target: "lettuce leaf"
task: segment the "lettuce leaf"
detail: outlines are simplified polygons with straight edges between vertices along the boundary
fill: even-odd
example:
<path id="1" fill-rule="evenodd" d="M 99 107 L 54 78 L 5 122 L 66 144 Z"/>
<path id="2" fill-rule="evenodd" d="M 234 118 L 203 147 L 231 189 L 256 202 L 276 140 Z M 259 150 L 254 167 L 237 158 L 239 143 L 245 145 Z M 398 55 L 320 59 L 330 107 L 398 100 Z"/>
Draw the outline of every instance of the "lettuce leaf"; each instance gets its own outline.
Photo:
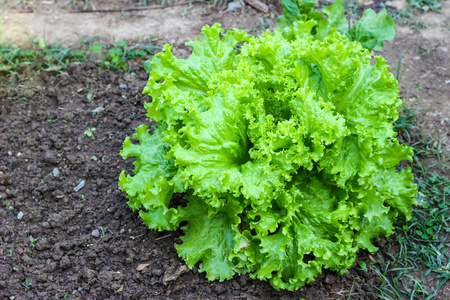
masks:
<path id="1" fill-rule="evenodd" d="M 134 175 L 121 174 L 119 185 L 127 193 L 128 203 L 133 210 L 139 210 L 144 223 L 154 230 L 183 230 L 182 244 L 175 247 L 190 268 L 199 263 L 209 280 L 225 280 L 237 274 L 249 273 L 251 277 L 269 281 L 277 289 L 295 290 L 312 281 L 324 268 L 343 273 L 353 264 L 359 249 L 378 250 L 371 242 L 381 235 L 388 236 L 393 233 L 393 223 L 400 213 L 410 218 L 416 189 L 409 169 L 397 170 L 401 160 L 412 160 L 412 149 L 398 143 L 391 124 L 398 118 L 399 99 L 397 83 L 382 58 L 377 56 L 372 65 L 370 52 L 358 42 L 347 37 L 341 17 L 332 17 L 335 11 L 343 15 L 337 3 L 324 12 L 329 16 L 327 24 L 315 20 L 293 21 L 292 25 L 253 38 L 237 29 L 223 33 L 219 24 L 203 27 L 203 39 L 188 43 L 193 48 L 192 55 L 186 60 L 175 57 L 168 46 L 152 60 L 152 70 L 144 92 L 152 96 L 152 102 L 146 104 L 148 116 L 158 124 L 151 135 L 146 125 L 141 125 L 134 136 L 139 142 L 134 145 L 128 137 L 120 154 L 125 158 L 136 157 Z M 302 13 L 312 13 L 312 8 L 305 3 Z M 184 195 L 183 201 L 173 195 L 178 193 Z"/>
<path id="2" fill-rule="evenodd" d="M 296 21 L 306 21 L 313 20 L 317 21 L 314 30 L 316 31 L 314 35 L 316 39 L 322 40 L 335 28 L 341 33 L 346 35 L 350 40 L 360 42 L 363 47 L 369 50 L 382 50 L 385 41 L 389 41 L 393 39 L 395 35 L 395 23 L 387 13 L 385 9 L 377 13 L 371 9 L 367 9 L 361 18 L 353 27 L 349 28 L 349 23 L 345 17 L 345 12 L 342 0 L 335 0 L 331 6 L 323 7 L 323 13 L 327 19 L 323 19 L 322 14 L 313 8 L 316 0 L 282 0 L 283 6 L 283 15 L 278 18 L 279 27 L 285 30 L 290 30 Z"/>
<path id="3" fill-rule="evenodd" d="M 389 41 L 393 39 L 395 35 L 395 24 L 391 17 L 387 13 L 385 8 L 377 14 L 373 10 L 369 9 L 364 12 L 362 18 L 348 31 L 352 39 L 360 42 L 365 48 L 369 49 L 378 50 L 382 50 L 383 46 L 383 41 L 385 40 Z"/>

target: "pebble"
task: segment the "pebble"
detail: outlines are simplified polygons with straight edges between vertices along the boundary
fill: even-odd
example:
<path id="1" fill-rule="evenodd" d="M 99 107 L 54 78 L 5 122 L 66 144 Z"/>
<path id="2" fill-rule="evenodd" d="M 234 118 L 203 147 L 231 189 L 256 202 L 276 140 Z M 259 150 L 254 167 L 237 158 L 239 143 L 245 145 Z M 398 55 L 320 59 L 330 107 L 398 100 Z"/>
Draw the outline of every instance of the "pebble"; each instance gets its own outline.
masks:
<path id="1" fill-rule="evenodd" d="M 101 112 L 105 110 L 104 109 L 103 107 L 97 107 L 97 108 L 91 111 L 92 112 L 90 113 L 97 114 Z"/>
<path id="2" fill-rule="evenodd" d="M 85 184 L 85 181 L 83 180 L 73 189 L 76 193 L 77 192 L 83 188 Z"/>
<path id="3" fill-rule="evenodd" d="M 92 236 L 95 237 L 99 237 L 99 233 L 100 234 L 98 229 L 96 229 L 92 231 Z"/>
<path id="4" fill-rule="evenodd" d="M 128 87 L 127 85 L 122 83 L 121 85 L 120 83 L 120 88 L 125 89 L 129 88 Z"/>
<path id="5" fill-rule="evenodd" d="M 23 218 L 24 214 L 22 211 L 20 211 L 17 216 L 18 219 L 21 220 Z"/>
<path id="6" fill-rule="evenodd" d="M 55 154 L 55 153 L 49 150 L 48 150 L 44 153 L 43 157 L 43 161 L 53 164 L 54 164 L 58 163 L 58 159 Z"/>
<path id="7" fill-rule="evenodd" d="M 53 170 L 53 176 L 56 178 L 60 173 L 59 169 L 55 167 Z"/>
<path id="8" fill-rule="evenodd" d="M 239 9 L 240 7 L 241 9 L 241 3 L 237 1 L 232 1 L 234 2 L 229 2 L 228 5 L 227 10 L 226 8 L 225 12 L 233 12 Z"/>

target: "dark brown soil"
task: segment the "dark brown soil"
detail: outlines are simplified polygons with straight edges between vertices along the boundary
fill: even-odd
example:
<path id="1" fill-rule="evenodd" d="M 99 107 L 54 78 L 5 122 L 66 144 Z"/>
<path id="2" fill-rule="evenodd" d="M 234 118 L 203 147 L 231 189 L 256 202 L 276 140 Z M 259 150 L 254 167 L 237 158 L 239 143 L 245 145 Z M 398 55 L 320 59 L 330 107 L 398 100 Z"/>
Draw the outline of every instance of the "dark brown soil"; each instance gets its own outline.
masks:
<path id="1" fill-rule="evenodd" d="M 296 292 L 276 291 L 269 284 L 243 276 L 224 282 L 209 282 L 196 269 L 185 272 L 184 262 L 177 256 L 174 244 L 180 242 L 181 232 L 158 232 L 150 230 L 143 224 L 138 215 L 127 207 L 125 195 L 118 188 L 118 177 L 121 170 L 131 171 L 132 163 L 123 161 L 119 155 L 124 138 L 134 133 L 134 128 L 143 123 L 151 125 L 142 104 L 150 98 L 141 94 L 148 77 L 142 67 L 142 62 L 133 66 L 130 72 L 106 71 L 99 73 L 100 64 L 87 62 L 81 65 L 70 66 L 63 74 L 38 71 L 37 67 L 23 66 L 14 74 L 0 73 L 0 299 L 273 299 L 348 299 L 351 292 L 351 299 L 378 299 L 374 286 L 382 283 L 369 263 L 379 258 L 362 251 L 357 259 L 367 262 L 368 271 L 362 271 L 357 264 L 342 276 L 325 270 L 317 280 Z M 450 146 L 448 91 L 450 87 L 448 73 L 449 32 L 444 30 L 442 20 L 449 17 L 446 8 L 442 15 L 426 14 L 423 21 L 431 26 L 417 32 L 405 27 L 398 27 L 398 39 L 387 44 L 383 53 L 394 70 L 400 54 L 404 49 L 400 86 L 405 105 L 412 110 L 420 106 L 419 125 L 441 142 L 445 152 Z M 252 11 L 226 14 L 213 6 L 205 13 L 201 11 L 186 17 L 188 22 L 211 23 L 220 21 L 227 27 L 235 26 L 234 21 L 243 21 L 242 29 L 264 22 L 261 15 Z M 198 35 L 200 26 L 172 26 L 164 32 L 164 41 L 174 43 L 183 56 L 188 51 L 180 45 L 193 34 Z M 102 14 L 92 16 L 105 22 L 113 18 L 115 22 L 123 19 L 135 22 L 136 16 L 116 14 L 103 18 Z M 397 253 L 400 247 L 383 239 L 378 244 L 383 252 Z M 47 9 L 52 1 L 36 1 L 37 6 Z M 84 134 L 88 128 L 95 128 L 92 138 Z M 73 190 L 83 180 L 86 185 L 77 192 Z M 133 3 L 138 1 L 117 1 L 113 3 Z M 100 107 L 105 110 L 95 113 L 91 112 Z M 436 299 L 450 299 L 443 294 Z M 37 28 L 35 18 L 30 21 Z M 59 10 L 59 16 L 68 16 Z M 129 28 L 121 25 L 114 28 Z"/>
<path id="2" fill-rule="evenodd" d="M 365 272 L 355 267 L 342 276 L 326 271 L 315 281 L 296 292 L 276 291 L 269 284 L 243 276 L 224 282 L 209 282 L 195 269 L 184 272 L 184 263 L 177 255 L 174 244 L 178 242 L 181 232 L 158 232 L 150 230 L 142 223 L 137 213 L 133 213 L 127 206 L 125 196 L 118 188 L 118 175 L 122 169 L 130 170 L 131 164 L 122 160 L 119 154 L 125 137 L 133 134 L 135 127 L 143 123 L 150 125 L 143 103 L 151 99 L 141 94 L 148 76 L 139 65 L 132 68 L 131 73 L 105 71 L 99 75 L 99 64 L 88 62 L 81 65 L 73 65 L 62 74 L 37 71 L 31 67 L 23 67 L 15 74 L 0 74 L 0 221 L 0 299 L 88 299 L 331 299 L 346 299 L 352 290 L 352 299 L 375 299 L 373 285 L 381 284 L 373 269 Z M 89 128 L 96 128 L 91 138 L 83 133 Z M 76 193 L 74 189 L 83 179 L 86 185 Z M 363 260 L 371 261 L 364 251 L 360 256 Z M 91 111 L 99 107 L 105 108 L 95 115 Z M 23 213 L 23 218 L 19 220 L 17 215 Z"/>

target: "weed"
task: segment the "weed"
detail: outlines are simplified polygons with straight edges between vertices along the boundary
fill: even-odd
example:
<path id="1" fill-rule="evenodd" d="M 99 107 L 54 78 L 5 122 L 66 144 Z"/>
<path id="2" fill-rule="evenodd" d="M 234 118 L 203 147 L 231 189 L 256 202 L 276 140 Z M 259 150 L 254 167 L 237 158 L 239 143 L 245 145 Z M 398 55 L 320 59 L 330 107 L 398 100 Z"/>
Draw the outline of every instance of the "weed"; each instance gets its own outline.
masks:
<path id="1" fill-rule="evenodd" d="M 102 239 L 105 235 L 105 233 L 103 227 L 99 226 L 98 229 L 101 231 L 102 235 Z"/>
<path id="2" fill-rule="evenodd" d="M 7 202 L 6 207 L 8 210 L 12 210 L 15 208 L 9 203 L 8 204 Z"/>
<path id="3" fill-rule="evenodd" d="M 104 59 L 102 65 L 104 65 L 109 69 L 111 68 L 122 71 L 126 70 L 126 61 L 133 58 L 141 58 L 145 57 L 149 55 L 156 49 L 161 49 L 160 47 L 152 46 L 148 44 L 139 44 L 129 47 L 127 42 L 125 40 L 121 40 L 114 43 L 112 48 L 108 50 Z"/>
<path id="4" fill-rule="evenodd" d="M 80 63 L 88 58 L 84 52 L 85 51 L 71 51 L 71 49 L 61 44 L 60 44 L 49 47 L 45 47 L 43 50 L 44 59 L 43 66 L 44 69 L 49 69 L 56 70 L 60 68 L 65 68 L 68 64 L 73 63 Z"/>
<path id="5" fill-rule="evenodd" d="M 421 56 L 427 57 L 428 56 L 440 46 L 440 43 L 435 43 L 437 44 L 434 44 L 429 47 L 425 46 L 425 45 L 420 47 L 421 51 L 420 52 Z"/>
<path id="6" fill-rule="evenodd" d="M 403 49 L 401 53 L 402 54 L 400 54 L 398 63 L 397 68 L 396 79 L 398 83 L 399 81 L 400 71 L 401 63 L 404 51 Z"/>
<path id="7" fill-rule="evenodd" d="M 362 270 L 366 272 L 368 271 L 368 269 L 366 263 L 364 261 L 360 261 L 359 264 L 359 265 L 361 269 Z"/>
<path id="8" fill-rule="evenodd" d="M 412 7 L 416 8 L 425 12 L 429 11 L 430 10 L 437 11 L 441 11 L 442 7 L 442 6 L 439 1 L 435 0 L 410 0 L 409 2 L 409 6 Z"/>
<path id="9" fill-rule="evenodd" d="M 33 236 L 31 235 L 29 236 L 30 242 L 31 247 L 35 248 L 34 242 L 38 241 L 39 238 L 33 238 Z"/>
<path id="10" fill-rule="evenodd" d="M 434 140 L 428 135 L 423 134 L 416 125 L 415 115 L 418 109 L 411 111 L 403 106 L 403 114 L 394 125 L 395 130 L 399 133 L 399 140 L 413 146 L 415 153 L 412 169 L 418 189 L 417 200 L 418 204 L 413 210 L 411 219 L 407 222 L 404 218 L 398 220 L 394 225 L 396 229 L 396 239 L 389 241 L 389 248 L 398 247 L 397 251 L 378 253 L 378 259 L 372 266 L 382 280 L 382 284 L 376 287 L 378 297 L 382 299 L 432 299 L 438 295 L 438 291 L 450 277 L 450 258 L 447 241 L 450 230 L 450 182 L 441 175 L 428 171 L 435 165 L 427 166 L 420 162 L 420 156 L 436 156 L 441 160 L 442 153 Z M 417 270 L 425 270 L 423 274 L 419 277 Z M 362 269 L 366 264 L 359 263 Z M 420 84 L 415 87 L 421 89 Z"/>
<path id="11" fill-rule="evenodd" d="M 403 25 L 408 25 L 413 17 L 414 17 L 414 14 L 411 9 L 407 8 L 400 10 L 395 9 L 390 7 L 386 7 L 387 11 L 389 15 L 394 20 L 396 24 Z"/>
<path id="12" fill-rule="evenodd" d="M 355 279 L 354 277 L 352 284 L 350 292 L 348 296 L 347 300 L 350 300 L 353 292 L 355 280 Z"/>
<path id="13" fill-rule="evenodd" d="M 37 37 L 29 38 L 31 46 L 27 49 L 23 49 L 10 44 L 0 45 L 0 71 L 14 72 L 17 67 L 22 64 L 30 64 L 34 63 L 39 64 L 42 70 L 63 72 L 66 67 L 71 64 L 78 64 L 88 60 L 95 60 L 103 62 L 100 68 L 100 73 L 105 65 L 109 69 L 116 69 L 122 71 L 127 70 L 127 63 L 129 59 L 142 58 L 149 57 L 154 50 L 162 48 L 151 45 L 151 41 L 131 46 L 124 40 L 117 41 L 109 48 L 102 45 L 93 44 L 95 39 L 79 37 L 80 42 L 80 46 L 76 49 L 68 47 L 62 44 L 47 45 L 42 38 Z"/>
<path id="14" fill-rule="evenodd" d="M 84 132 L 84 136 L 85 135 L 89 137 L 93 137 L 93 132 L 97 129 L 95 128 L 89 128 Z"/>
<path id="15" fill-rule="evenodd" d="M 436 11 L 441 11 L 441 5 L 439 1 L 435 0 L 411 0 L 407 6 L 403 9 L 399 10 L 389 6 L 386 7 L 388 13 L 397 24 L 402 25 L 409 25 L 410 28 L 418 30 L 429 26 L 417 18 L 417 14 L 431 10 Z M 386 6 L 388 3 L 386 1 Z"/>
<path id="16" fill-rule="evenodd" d="M 405 144 L 411 144 L 411 130 L 416 129 L 418 129 L 415 118 L 416 114 L 419 110 L 420 109 L 416 109 L 412 111 L 402 105 L 403 114 L 400 116 L 394 124 L 394 130 L 399 133 L 400 139 L 400 141 L 405 142 L 407 143 Z"/>
<path id="17" fill-rule="evenodd" d="M 31 287 L 32 285 L 32 283 L 27 280 L 29 279 L 26 279 L 25 282 L 26 283 L 22 286 L 26 289 L 27 289 Z"/>
<path id="18" fill-rule="evenodd" d="M 91 158 L 93 161 L 97 161 L 98 159 L 96 156 L 92 156 Z"/>
<path id="19" fill-rule="evenodd" d="M 34 54 L 34 51 L 21 51 L 21 48 L 14 47 L 11 43 L 7 45 L 0 45 L 0 71 L 10 71 L 18 66 L 20 63 L 29 64 L 37 58 Z"/>

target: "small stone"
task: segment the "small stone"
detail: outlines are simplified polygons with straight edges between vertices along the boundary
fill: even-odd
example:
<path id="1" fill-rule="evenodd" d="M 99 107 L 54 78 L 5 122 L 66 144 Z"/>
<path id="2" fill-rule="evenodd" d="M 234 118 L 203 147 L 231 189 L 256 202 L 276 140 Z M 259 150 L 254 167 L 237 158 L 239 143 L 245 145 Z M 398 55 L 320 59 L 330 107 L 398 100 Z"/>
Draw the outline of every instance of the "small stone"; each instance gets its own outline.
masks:
<path id="1" fill-rule="evenodd" d="M 97 108 L 91 111 L 91 113 L 95 115 L 96 114 L 100 113 L 100 112 L 104 111 L 104 108 L 102 107 L 97 107 Z"/>
<path id="2" fill-rule="evenodd" d="M 36 278 L 37 282 L 43 283 L 47 281 L 48 277 L 48 275 L 44 273 L 45 274 L 37 275 Z"/>
<path id="3" fill-rule="evenodd" d="M 71 265 L 70 258 L 69 260 L 68 256 L 63 256 L 61 259 L 60 263 L 60 267 L 63 269 L 70 266 Z"/>
<path id="4" fill-rule="evenodd" d="M 77 192 L 82 189 L 85 185 L 85 181 L 83 180 L 72 190 L 76 192 Z"/>
<path id="5" fill-rule="evenodd" d="M 227 10 L 226 8 L 225 12 L 234 12 L 238 10 L 240 7 L 241 9 L 241 3 L 238 1 L 232 1 L 234 2 L 229 2 L 228 5 Z"/>
<path id="6" fill-rule="evenodd" d="M 60 172 L 58 168 L 54 168 L 53 171 L 53 176 L 56 178 L 60 173 Z"/>
<path id="7" fill-rule="evenodd" d="M 92 236 L 95 237 L 99 237 L 100 234 L 98 229 L 96 229 L 92 231 Z"/>
<path id="8" fill-rule="evenodd" d="M 128 87 L 126 84 L 122 83 L 121 85 L 120 83 L 120 88 L 125 89 L 129 88 Z"/>
<path id="9" fill-rule="evenodd" d="M 21 220 L 23 218 L 24 214 L 22 211 L 20 211 L 17 216 L 18 219 Z"/>
<path id="10" fill-rule="evenodd" d="M 58 163 L 58 158 L 55 154 L 54 152 L 48 150 L 44 153 L 43 157 L 43 161 L 48 162 L 46 163 L 54 164 Z"/>

